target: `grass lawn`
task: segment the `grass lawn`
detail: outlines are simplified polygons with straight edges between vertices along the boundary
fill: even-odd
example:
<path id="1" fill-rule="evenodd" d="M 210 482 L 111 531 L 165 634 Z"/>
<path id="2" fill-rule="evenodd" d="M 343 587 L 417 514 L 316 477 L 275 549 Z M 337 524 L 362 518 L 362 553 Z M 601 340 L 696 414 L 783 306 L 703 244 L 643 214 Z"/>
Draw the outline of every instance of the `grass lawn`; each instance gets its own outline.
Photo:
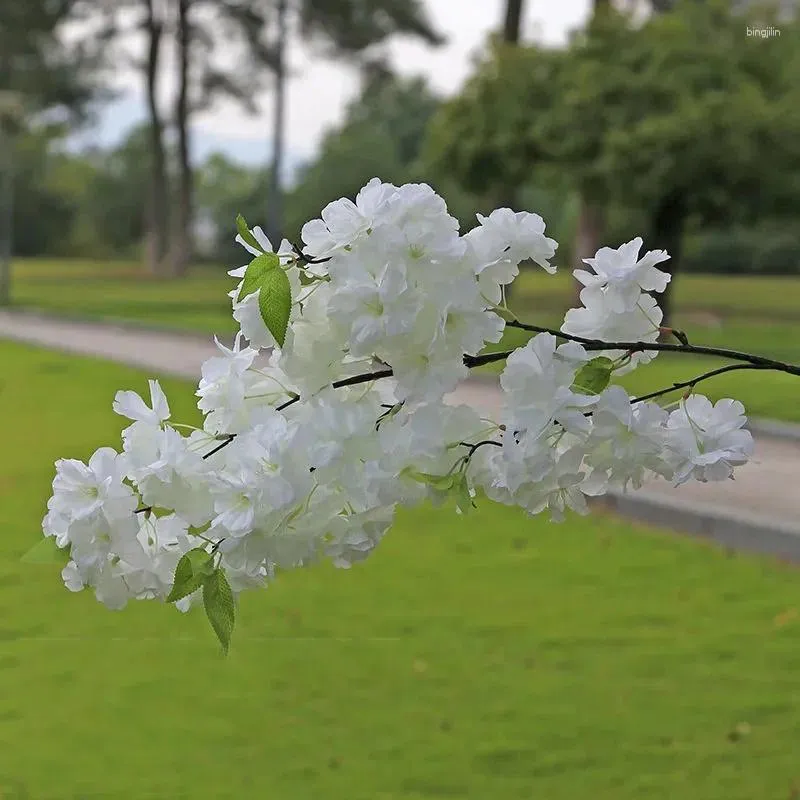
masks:
<path id="1" fill-rule="evenodd" d="M 117 442 L 123 422 L 109 408 L 116 388 L 144 389 L 146 375 L 130 368 L 0 342 L 3 370 L 0 407 L 6 456 L 0 467 L 0 676 L 0 796 L 22 798 L 250 798 L 372 800 L 379 798 L 476 798 L 735 800 L 794 797 L 800 786 L 800 585 L 796 569 L 770 560 L 724 553 L 707 545 L 599 516 L 558 526 L 500 507 L 484 507 L 471 519 L 425 508 L 404 515 L 373 558 L 348 572 L 322 567 L 284 575 L 269 590 L 244 596 L 230 657 L 222 660 L 201 612 L 183 616 L 159 603 L 135 603 L 124 612 L 108 612 L 87 593 L 73 595 L 61 586 L 56 567 L 23 565 L 18 558 L 36 540 L 56 457 L 86 457 L 99 445 Z M 165 380 L 177 420 L 194 413 L 190 386 Z"/>
<path id="2" fill-rule="evenodd" d="M 12 273 L 13 304 L 18 308 L 90 319 L 131 322 L 154 327 L 171 328 L 207 334 L 233 334 L 237 328 L 230 311 L 230 300 L 226 294 L 237 284 L 222 268 L 200 267 L 193 269 L 187 277 L 179 279 L 157 279 L 145 273 L 142 266 L 136 263 L 75 260 L 31 260 L 14 263 Z"/>

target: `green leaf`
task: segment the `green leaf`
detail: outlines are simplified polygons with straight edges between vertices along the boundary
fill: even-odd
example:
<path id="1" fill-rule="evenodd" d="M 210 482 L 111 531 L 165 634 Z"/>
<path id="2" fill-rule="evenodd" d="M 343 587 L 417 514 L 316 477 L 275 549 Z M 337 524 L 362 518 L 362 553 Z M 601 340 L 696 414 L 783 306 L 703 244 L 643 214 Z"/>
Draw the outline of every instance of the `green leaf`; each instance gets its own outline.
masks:
<path id="1" fill-rule="evenodd" d="M 466 514 L 477 507 L 470 493 L 466 475 L 465 473 L 461 473 L 458 480 L 453 486 L 457 508 L 462 514 Z"/>
<path id="2" fill-rule="evenodd" d="M 213 555 L 202 548 L 196 548 L 185 553 L 180 559 L 176 567 L 172 588 L 166 600 L 170 604 L 191 594 L 201 587 L 206 579 L 213 573 Z"/>
<path id="3" fill-rule="evenodd" d="M 426 484 L 438 491 L 447 492 L 452 490 L 460 475 L 453 473 L 446 475 L 437 475 L 413 470 L 408 473 L 415 480 Z"/>
<path id="4" fill-rule="evenodd" d="M 70 556 L 68 548 L 59 548 L 54 537 L 48 536 L 45 537 L 25 553 L 20 560 L 25 563 L 34 564 L 58 564 L 65 565 L 69 560 Z"/>
<path id="5" fill-rule="evenodd" d="M 283 348 L 291 310 L 292 299 L 289 279 L 285 271 L 279 268 L 268 271 L 264 275 L 259 298 L 259 307 L 263 321 L 279 346 Z"/>
<path id="6" fill-rule="evenodd" d="M 247 267 L 237 299 L 240 302 L 248 296 L 262 287 L 266 275 L 280 266 L 279 257 L 273 253 L 267 253 L 253 259 Z"/>
<path id="7" fill-rule="evenodd" d="M 223 650 L 227 655 L 230 640 L 235 621 L 235 608 L 233 594 L 225 574 L 221 569 L 217 569 L 203 582 L 203 601 L 208 619 L 222 646 Z"/>
<path id="8" fill-rule="evenodd" d="M 264 252 L 262 247 L 255 238 L 243 216 L 240 213 L 236 218 L 236 225 L 239 234 L 246 243 L 255 249 L 260 252 Z"/>
<path id="9" fill-rule="evenodd" d="M 606 357 L 600 356 L 586 363 L 576 374 L 571 390 L 589 395 L 599 394 L 608 386 L 613 370 L 613 361 Z"/>

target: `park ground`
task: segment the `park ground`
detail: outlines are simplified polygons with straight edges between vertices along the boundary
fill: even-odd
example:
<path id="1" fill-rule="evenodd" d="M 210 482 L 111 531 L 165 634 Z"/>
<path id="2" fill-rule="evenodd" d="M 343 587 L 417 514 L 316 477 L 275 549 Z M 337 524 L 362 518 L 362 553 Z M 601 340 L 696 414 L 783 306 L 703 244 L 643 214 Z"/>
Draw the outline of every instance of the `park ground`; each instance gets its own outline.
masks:
<path id="1" fill-rule="evenodd" d="M 186 278 L 169 280 L 146 277 L 136 262 L 22 260 L 13 265 L 13 300 L 16 308 L 96 320 L 117 321 L 230 338 L 235 331 L 227 294 L 236 284 L 221 267 L 196 267 Z M 791 277 L 713 276 L 681 275 L 675 281 L 675 325 L 687 331 L 693 343 L 753 352 L 796 363 L 800 362 L 800 279 Z M 796 378 L 776 373 L 733 372 L 706 382 L 703 391 L 713 398 L 732 397 L 740 399 L 753 416 L 800 422 L 800 403 L 796 403 Z M 570 272 L 562 269 L 555 277 L 535 269 L 525 271 L 515 283 L 510 306 L 524 322 L 558 327 L 575 294 Z M 622 381 L 632 393 L 639 394 L 692 378 L 725 362 L 704 357 L 660 355 L 649 367 L 637 370 Z M 506 348 L 523 344 L 529 334 L 510 329 L 499 347 Z M 497 372 L 502 367 L 494 365 L 484 371 Z"/>
<path id="2" fill-rule="evenodd" d="M 0 715 L 0 795 L 23 798 L 304 798 L 493 798 L 742 800 L 797 797 L 800 790 L 800 589 L 795 566 L 737 554 L 598 514 L 559 525 L 486 503 L 470 518 L 426 507 L 405 513 L 372 558 L 346 572 L 323 565 L 283 575 L 267 590 L 243 595 L 231 653 L 224 661 L 201 613 L 181 614 L 159 603 L 137 602 L 122 612 L 106 611 L 89 593 L 71 594 L 61 585 L 57 566 L 23 564 L 19 558 L 37 539 L 56 457 L 86 458 L 98 446 L 118 443 L 123 421 L 110 410 L 117 388 L 146 389 L 146 374 L 127 367 L 0 341 L 0 413 L 6 457 L 0 464 L 0 671 L 3 687 Z M 165 379 L 176 421 L 197 420 L 191 384 Z"/>

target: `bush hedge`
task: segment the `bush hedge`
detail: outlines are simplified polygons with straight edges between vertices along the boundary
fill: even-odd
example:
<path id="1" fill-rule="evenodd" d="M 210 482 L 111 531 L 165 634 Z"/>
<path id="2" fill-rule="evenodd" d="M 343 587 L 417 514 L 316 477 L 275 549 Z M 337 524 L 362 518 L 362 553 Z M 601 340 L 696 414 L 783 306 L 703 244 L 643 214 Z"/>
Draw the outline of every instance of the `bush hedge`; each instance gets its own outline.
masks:
<path id="1" fill-rule="evenodd" d="M 687 272 L 721 274 L 800 275 L 800 231 L 796 233 L 788 231 L 772 232 L 761 230 L 728 229 L 695 233 L 685 236 L 681 268 Z"/>

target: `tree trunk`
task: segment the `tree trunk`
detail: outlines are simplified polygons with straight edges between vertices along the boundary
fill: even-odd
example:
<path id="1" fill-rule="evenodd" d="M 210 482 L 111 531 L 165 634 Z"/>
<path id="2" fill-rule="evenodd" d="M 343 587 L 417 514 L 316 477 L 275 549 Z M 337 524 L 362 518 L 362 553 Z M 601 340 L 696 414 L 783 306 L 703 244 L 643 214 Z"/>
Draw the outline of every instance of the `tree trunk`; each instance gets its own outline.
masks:
<path id="1" fill-rule="evenodd" d="M 149 269 L 154 274 L 162 274 L 169 243 L 168 208 L 168 182 L 166 172 L 166 158 L 163 138 L 164 134 L 164 126 L 158 109 L 157 96 L 161 47 L 163 32 L 163 22 L 156 13 L 153 0 L 144 0 L 147 9 L 145 25 L 148 41 L 146 80 L 146 93 L 150 119 L 151 179 L 151 200 L 147 215 L 146 257 Z"/>
<path id="2" fill-rule="evenodd" d="M 192 0 L 178 0 L 178 80 L 179 86 L 175 110 L 175 117 L 178 135 L 179 174 L 178 203 L 171 246 L 170 265 L 172 274 L 176 276 L 184 276 L 193 256 L 193 199 L 194 177 L 190 158 L 188 121 L 189 115 L 188 99 L 189 87 L 189 68 L 191 33 L 190 10 Z"/>
<path id="3" fill-rule="evenodd" d="M 590 258 L 594 256 L 599 248 L 605 222 L 602 208 L 582 191 L 580 198 L 580 203 L 573 257 L 572 261 L 576 268 L 584 268 L 583 259 Z M 610 10 L 610 0 L 593 0 L 592 7 L 592 16 L 590 20 L 588 29 L 591 34 L 592 24 Z M 576 280 L 573 285 L 573 306 L 582 306 L 579 296 L 583 286 Z"/>
<path id="4" fill-rule="evenodd" d="M 604 218 L 602 207 L 592 202 L 585 193 L 581 195 L 572 262 L 575 268 L 585 268 L 584 259 L 591 258 L 596 254 L 603 236 Z M 574 289 L 574 305 L 581 306 L 579 295 L 583 286 L 575 280 Z"/>
<path id="5" fill-rule="evenodd" d="M 682 251 L 683 234 L 687 217 L 687 208 L 686 197 L 682 191 L 673 191 L 662 198 L 652 218 L 650 237 L 644 242 L 647 250 L 665 249 L 670 255 L 670 260 L 658 265 L 658 268 L 670 273 L 673 277 L 664 293 L 655 296 L 663 312 L 663 326 L 671 325 L 673 321 L 672 296 L 674 277 L 679 268 Z"/>
<path id="6" fill-rule="evenodd" d="M 275 47 L 275 98 L 272 136 L 273 140 L 273 147 L 268 199 L 268 207 L 267 224 L 273 247 L 277 250 L 283 234 L 283 212 L 282 179 L 284 148 L 284 124 L 286 100 L 286 87 L 285 48 L 288 9 L 286 0 L 277 0 L 277 23 Z"/>
<path id="7" fill-rule="evenodd" d="M 505 18 L 503 32 L 503 41 L 509 44 L 518 45 L 520 40 L 521 24 L 523 14 L 524 0 L 507 0 L 506 5 Z"/>
<path id="8" fill-rule="evenodd" d="M 521 25 L 524 7 L 524 0 L 506 0 L 505 13 L 502 35 L 504 44 L 511 46 L 519 46 L 521 35 Z M 498 196 L 498 206 L 508 207 L 516 211 L 519 205 L 520 187 L 515 185 L 502 186 Z M 505 290 L 506 302 L 510 305 L 516 294 L 514 285 L 510 284 Z"/>

